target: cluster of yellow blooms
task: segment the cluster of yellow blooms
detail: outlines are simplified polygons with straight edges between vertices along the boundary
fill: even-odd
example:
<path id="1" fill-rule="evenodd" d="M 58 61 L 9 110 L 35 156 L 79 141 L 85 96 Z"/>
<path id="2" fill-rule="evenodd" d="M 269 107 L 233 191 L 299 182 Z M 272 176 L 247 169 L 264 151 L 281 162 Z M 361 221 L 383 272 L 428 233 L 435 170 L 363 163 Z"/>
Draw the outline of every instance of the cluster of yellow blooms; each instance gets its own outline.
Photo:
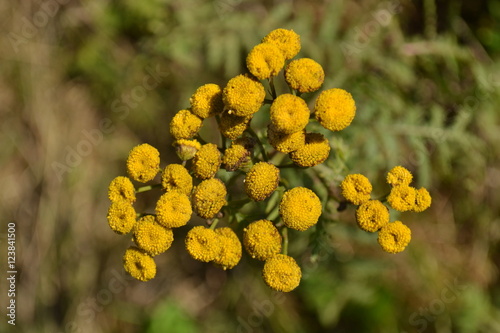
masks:
<path id="1" fill-rule="evenodd" d="M 342 181 L 341 185 L 342 193 L 346 200 L 355 205 L 359 205 L 356 211 L 356 220 L 359 227 L 368 232 L 378 232 L 378 241 L 383 250 L 390 253 L 397 253 L 403 251 L 409 243 L 411 239 L 411 230 L 400 221 L 390 222 L 389 209 L 379 200 L 371 200 L 372 186 L 368 178 L 360 174 L 350 174 Z M 402 212 L 408 211 L 421 212 L 427 209 L 431 204 L 431 197 L 428 191 L 424 188 L 417 189 L 409 185 L 413 178 L 411 172 L 402 166 L 396 166 L 388 172 L 387 179 L 387 183 L 393 187 L 386 199 L 392 209 Z"/>
<path id="2" fill-rule="evenodd" d="M 281 167 L 313 167 L 325 161 L 330 153 L 329 141 L 323 134 L 307 132 L 306 127 L 312 118 L 329 131 L 339 131 L 350 125 L 355 115 L 356 107 L 351 94 L 342 89 L 336 88 L 322 91 L 317 98 L 312 111 L 301 95 L 319 90 L 325 77 L 322 66 L 310 58 L 293 59 L 301 49 L 300 36 L 292 30 L 276 29 L 263 38 L 248 54 L 246 62 L 249 73 L 231 78 L 224 87 L 211 83 L 199 87 L 190 98 L 190 107 L 177 112 L 170 122 L 170 132 L 174 139 L 173 145 L 182 163 L 160 167 L 160 155 L 157 149 L 148 144 L 141 144 L 131 150 L 126 163 L 128 177 L 118 176 L 109 185 L 110 207 L 108 213 L 108 224 L 118 234 L 132 234 L 133 245 L 126 250 L 123 260 L 125 270 L 136 279 L 146 281 L 154 278 L 156 271 L 154 257 L 169 249 L 173 241 L 174 229 L 187 225 L 194 213 L 207 223 L 189 229 L 184 246 L 193 259 L 203 262 L 211 262 L 225 270 L 234 268 L 241 260 L 243 247 L 251 257 L 264 262 L 262 273 L 264 282 L 275 290 L 288 292 L 298 287 L 302 275 L 301 270 L 294 258 L 288 255 L 288 228 L 303 232 L 316 225 L 322 213 L 322 202 L 313 191 L 304 187 L 289 188 L 280 177 Z M 360 206 L 357 213 L 359 226 L 371 232 L 381 229 L 379 240 L 386 250 L 393 235 L 392 253 L 407 243 L 410 237 L 397 222 L 388 224 L 388 211 L 381 202 L 370 200 L 371 184 L 362 175 L 349 175 L 341 186 L 348 201 Z M 265 201 L 276 192 L 280 194 L 274 211 L 279 211 L 278 217 L 271 221 L 270 214 L 265 214 L 257 221 L 238 221 L 246 224 L 240 237 L 230 226 L 215 228 L 232 211 L 247 203 Z M 396 210 L 413 201 L 412 210 L 422 211 L 430 198 L 425 190 L 411 191 L 405 176 L 394 169 L 388 181 L 394 187 L 388 200 Z M 155 213 L 137 214 L 133 206 L 136 194 L 156 187 L 162 188 L 162 193 L 155 204 Z M 222 147 L 201 139 L 199 132 L 205 119 L 215 116 L 221 136 Z M 270 104 L 267 131 L 260 136 L 267 138 L 268 146 L 250 126 L 253 117 L 264 104 Z M 243 199 L 229 201 L 226 185 L 218 175 L 222 168 L 231 174 L 230 181 L 242 181 L 241 187 L 247 196 Z M 281 71 L 291 92 L 277 95 L 273 80 Z M 161 173 L 161 181 L 157 184 L 135 188 L 131 181 L 145 183 L 153 180 Z M 280 165 L 283 154 L 287 154 L 292 164 Z M 262 79 L 269 85 L 268 97 Z"/>

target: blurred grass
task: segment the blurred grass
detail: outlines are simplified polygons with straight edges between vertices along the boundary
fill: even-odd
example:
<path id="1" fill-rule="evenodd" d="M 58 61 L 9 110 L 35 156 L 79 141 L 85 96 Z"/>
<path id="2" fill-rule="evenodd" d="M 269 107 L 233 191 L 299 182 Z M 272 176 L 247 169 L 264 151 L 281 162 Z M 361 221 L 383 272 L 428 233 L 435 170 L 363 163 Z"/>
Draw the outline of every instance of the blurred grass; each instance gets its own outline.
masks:
<path id="1" fill-rule="evenodd" d="M 442 1 L 433 6 L 433 1 L 401 1 L 398 11 L 385 26 L 370 25 L 374 14 L 390 7 L 388 2 L 371 1 L 185 1 L 68 1 L 29 38 L 23 35 L 24 24 L 42 8 L 42 2 L 3 2 L 0 6 L 3 35 L 0 55 L 1 179 L 2 245 L 9 220 L 17 222 L 18 326 L 21 332 L 231 332 L 235 331 L 266 332 L 500 332 L 499 241 L 500 237 L 499 92 L 500 78 L 498 29 L 494 28 L 499 14 L 496 1 Z M 387 190 L 383 180 L 386 171 L 399 163 L 413 170 L 418 185 L 430 188 L 434 204 L 428 212 L 416 215 L 391 213 L 391 217 L 404 219 L 413 231 L 412 243 L 402 255 L 388 255 L 379 250 L 375 235 L 362 234 L 354 225 L 352 208 L 340 213 L 334 201 L 325 198 L 326 211 L 318 227 L 304 238 L 291 232 L 290 252 L 303 267 L 304 279 L 296 292 L 278 297 L 263 284 L 259 264 L 246 257 L 231 273 L 192 261 L 182 248 L 183 228 L 177 234 L 173 249 L 158 258 L 158 277 L 146 284 L 125 279 L 121 291 L 113 292 L 110 284 L 122 270 L 121 257 L 129 241 L 112 233 L 106 225 L 106 189 L 113 176 L 124 174 L 124 162 L 130 147 L 145 141 L 159 148 L 164 164 L 176 161 L 167 125 L 174 112 L 189 105 L 187 100 L 197 87 L 209 81 L 223 85 L 229 78 L 244 71 L 245 54 L 269 31 L 278 27 L 292 28 L 302 36 L 302 56 L 313 58 L 326 68 L 325 88 L 340 87 L 352 92 L 359 110 L 355 120 L 347 130 L 330 136 L 334 152 L 324 165 L 299 176 L 321 193 L 337 196 L 336 187 L 347 172 L 361 172 L 373 179 L 378 196 Z M 81 148 L 86 133 L 98 131 L 104 118 L 112 127 L 60 180 L 53 162 L 67 164 L 69 150 Z M 125 101 L 155 68 L 170 73 L 136 103 Z M 440 312 L 436 307 L 446 287 L 456 279 L 465 288 Z M 15 52 L 11 32 L 25 39 Z M 4 319 L 0 323 L 0 331 L 12 331 Z M 3 307 L 7 289 L 1 284 L 0 293 Z M 5 267 L 5 255 L 1 255 L 0 267 Z M 366 39 L 359 31 L 372 31 Z M 346 45 L 353 52 L 345 56 Z"/>

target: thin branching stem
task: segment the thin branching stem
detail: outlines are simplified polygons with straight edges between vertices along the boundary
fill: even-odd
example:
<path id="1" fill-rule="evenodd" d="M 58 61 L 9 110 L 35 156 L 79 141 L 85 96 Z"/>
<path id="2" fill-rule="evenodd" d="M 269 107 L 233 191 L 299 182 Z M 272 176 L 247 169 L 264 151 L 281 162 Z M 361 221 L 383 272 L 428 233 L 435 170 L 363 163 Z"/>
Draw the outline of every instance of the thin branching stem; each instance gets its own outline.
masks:
<path id="1" fill-rule="evenodd" d="M 160 188 L 161 186 L 160 182 L 159 184 L 156 184 L 144 186 L 137 189 L 136 189 L 135 193 L 137 194 L 138 193 L 145 192 L 156 188 Z"/>

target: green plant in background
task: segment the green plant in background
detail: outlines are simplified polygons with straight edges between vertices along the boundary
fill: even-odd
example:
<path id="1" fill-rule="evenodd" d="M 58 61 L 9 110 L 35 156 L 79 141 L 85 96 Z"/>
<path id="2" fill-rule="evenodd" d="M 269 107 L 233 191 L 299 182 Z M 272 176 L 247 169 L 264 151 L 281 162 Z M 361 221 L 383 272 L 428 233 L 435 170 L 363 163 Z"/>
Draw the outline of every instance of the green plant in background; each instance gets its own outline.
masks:
<path id="1" fill-rule="evenodd" d="M 292 187 L 288 178 L 281 176 L 280 169 L 291 169 L 298 173 L 321 164 L 328 159 L 331 149 L 328 137 L 320 133 L 307 132 L 307 125 L 314 120 L 331 133 L 343 130 L 349 126 L 355 117 L 356 106 L 351 94 L 342 89 L 335 88 L 322 91 L 316 99 L 312 113 L 302 95 L 319 90 L 323 84 L 325 76 L 322 66 L 310 58 L 293 59 L 301 49 L 300 36 L 292 30 L 278 29 L 272 31 L 248 53 L 246 63 L 250 74 L 240 74 L 230 80 L 224 88 L 212 83 L 200 86 L 190 99 L 191 108 L 179 110 L 170 121 L 170 132 L 175 139 L 174 146 L 182 164 L 168 164 L 164 169 L 160 169 L 160 155 L 157 149 L 147 143 L 132 148 L 127 160 L 127 171 L 130 178 L 118 176 L 111 183 L 107 192 L 112 203 L 108 212 L 108 221 L 111 229 L 119 234 L 132 233 L 135 245 L 128 248 L 124 256 L 124 268 L 131 276 L 141 281 L 148 281 L 156 276 L 156 265 L 153 257 L 169 249 L 173 241 L 173 229 L 185 226 L 191 219 L 193 211 L 205 221 L 207 226 L 194 226 L 185 236 L 185 247 L 193 259 L 203 262 L 211 262 L 225 270 L 234 268 L 240 261 L 242 254 L 242 243 L 232 227 L 217 227 L 223 220 L 230 226 L 243 223 L 243 244 L 250 257 L 264 262 L 262 276 L 268 286 L 278 291 L 288 292 L 294 290 L 300 283 L 302 272 L 295 259 L 288 255 L 289 229 L 305 231 L 316 225 L 322 213 L 322 201 L 316 193 L 302 184 Z M 341 184 L 342 194 L 348 202 L 359 206 L 356 211 L 356 219 L 360 228 L 368 232 L 379 232 L 378 241 L 385 252 L 394 253 L 402 252 L 411 240 L 411 230 L 400 221 L 389 222 L 389 209 L 379 200 L 371 200 L 372 185 L 366 177 L 360 174 L 349 174 Z M 430 206 L 431 198 L 428 190 L 411 187 L 412 174 L 406 169 L 398 165 L 387 174 L 387 182 L 393 187 L 385 199 L 397 211 L 423 211 Z M 161 187 L 163 191 L 156 204 L 155 213 L 135 213 L 133 204 L 136 199 L 135 194 Z M 217 118 L 221 147 L 202 138 L 199 132 L 204 121 L 211 117 Z M 251 125 L 254 114 L 269 112 L 267 129 L 254 130 Z M 278 94 L 275 82 L 283 68 L 289 93 Z M 135 189 L 130 179 L 143 183 L 153 180 L 161 172 L 161 182 Z M 227 187 L 241 181 L 246 196 L 242 197 L 240 191 Z M 244 212 L 250 208 L 253 215 L 260 215 L 261 219 L 254 221 Z M 268 85 L 267 93 L 262 81 Z"/>

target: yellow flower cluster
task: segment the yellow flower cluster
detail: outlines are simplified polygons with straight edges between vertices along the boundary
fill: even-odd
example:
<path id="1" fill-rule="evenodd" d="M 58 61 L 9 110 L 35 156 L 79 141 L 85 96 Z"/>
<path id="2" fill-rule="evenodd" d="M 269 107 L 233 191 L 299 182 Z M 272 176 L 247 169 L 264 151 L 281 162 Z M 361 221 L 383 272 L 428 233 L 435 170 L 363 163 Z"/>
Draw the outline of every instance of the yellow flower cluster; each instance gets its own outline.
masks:
<path id="1" fill-rule="evenodd" d="M 249 255 L 256 259 L 263 261 L 279 253 L 281 249 L 282 238 L 278 230 L 270 220 L 259 220 L 249 224 L 244 230 L 243 241 L 245 248 Z"/>
<path id="2" fill-rule="evenodd" d="M 252 200 L 257 201 L 261 201 L 267 198 L 275 191 L 278 186 L 280 177 L 280 172 L 278 168 L 272 164 L 267 162 L 260 162 L 255 164 L 246 175 L 244 182 L 245 186 L 245 190 L 247 194 Z"/>
<path id="3" fill-rule="evenodd" d="M 157 268 L 154 259 L 149 255 L 136 247 L 129 247 L 125 252 L 123 259 L 125 271 L 131 275 L 134 278 L 140 281 L 146 281 L 150 280 L 155 277 Z"/>
<path id="4" fill-rule="evenodd" d="M 368 178 L 360 174 L 349 174 L 342 182 L 340 186 L 344 197 L 347 201 L 359 206 L 356 210 L 356 222 L 361 229 L 368 232 L 378 232 L 378 241 L 384 251 L 391 253 L 398 253 L 404 250 L 411 240 L 411 230 L 400 221 L 390 222 L 390 213 L 388 207 L 383 204 L 380 200 L 370 200 L 370 196 L 372 191 L 372 186 Z M 431 202 L 431 197 L 428 191 L 424 187 L 418 190 L 409 186 L 413 178 L 411 172 L 402 166 L 396 166 L 388 172 L 386 180 L 393 187 L 386 199 L 390 206 L 394 209 L 402 212 L 407 211 L 422 212 L 430 206 Z"/>
<path id="5" fill-rule="evenodd" d="M 108 196 L 111 202 L 107 218 L 110 229 L 119 234 L 132 234 L 133 245 L 126 250 L 123 259 L 124 269 L 133 277 L 141 281 L 148 281 L 156 276 L 155 257 L 167 251 L 174 241 L 174 229 L 186 226 L 194 213 L 205 221 L 205 225 L 191 227 L 184 239 L 185 248 L 193 259 L 215 265 L 225 270 L 234 268 L 241 261 L 243 246 L 249 256 L 263 262 L 262 275 L 265 284 L 277 291 L 290 292 L 299 286 L 302 272 L 295 259 L 288 255 L 289 233 L 293 237 L 298 234 L 294 231 L 315 232 L 328 198 L 320 198 L 314 191 L 299 184 L 305 178 L 299 175 L 303 168 L 315 167 L 329 159 L 331 132 L 343 130 L 352 123 L 356 113 L 356 105 L 351 93 L 339 88 L 332 88 L 319 92 L 315 101 L 310 101 L 306 95 L 317 91 L 324 85 L 325 73 L 321 65 L 312 59 L 302 58 L 295 59 L 301 48 L 300 36 L 292 30 L 277 29 L 272 31 L 250 50 L 246 58 L 247 73 L 234 76 L 224 85 L 209 83 L 202 85 L 193 92 L 187 105 L 173 115 L 169 124 L 169 131 L 173 139 L 172 145 L 181 162 L 168 164 L 160 169 L 160 155 L 157 149 L 147 144 L 138 145 L 130 151 L 126 165 L 127 177 L 119 176 L 112 180 L 108 189 Z M 383 250 L 392 253 L 402 252 L 411 239 L 411 230 L 399 221 L 390 222 L 390 211 L 383 201 L 371 199 L 372 186 L 368 178 L 358 173 L 346 176 L 339 186 L 346 201 L 358 206 L 355 214 L 358 227 L 368 232 L 378 232 L 378 240 Z M 411 188 L 412 174 L 403 167 L 394 167 L 386 177 L 392 189 L 386 200 L 392 208 L 403 211 L 409 210 L 419 212 L 430 206 L 431 198 L 428 190 Z M 159 192 L 155 205 L 143 205 L 154 208 L 154 212 L 136 213 L 134 206 L 137 194 L 155 189 Z M 281 70 L 289 92 L 279 93 L 275 84 Z M 218 223 L 234 223 L 245 223 L 242 235 L 238 236 L 230 225 L 221 227 Z M 201 136 L 216 129 L 221 137 L 216 143 L 209 142 Z M 317 122 L 327 130 L 320 133 L 309 132 L 307 127 L 310 122 Z M 159 182 L 136 188 L 132 181 L 144 183 L 160 178 Z M 288 179 L 289 173 L 281 168 L 294 168 L 296 179 Z M 250 212 L 263 215 L 256 221 L 248 217 Z M 262 113 L 253 121 L 254 115 L 263 109 Z"/>
<path id="6" fill-rule="evenodd" d="M 197 186 L 195 188 L 192 195 L 192 200 L 193 208 L 200 217 L 207 219 L 214 218 L 219 212 L 223 206 L 227 204 L 226 197 L 225 199 L 227 193 L 226 188 L 223 182 L 216 178 L 212 178 L 210 179 L 204 180 Z"/>
<path id="7" fill-rule="evenodd" d="M 391 185 L 392 188 L 387 200 L 391 207 L 396 210 L 402 212 L 409 211 L 418 212 L 422 212 L 430 207 L 432 201 L 429 192 L 424 188 L 417 189 L 409 185 L 413 179 L 411 172 L 402 166 L 396 166 L 388 172 L 387 179 L 387 183 Z"/>
<path id="8" fill-rule="evenodd" d="M 299 284 L 302 276 L 301 269 L 293 258 L 287 255 L 281 254 L 276 254 L 265 261 L 262 275 L 266 284 L 273 289 L 283 292 L 289 292 L 296 288 Z"/>
<path id="9" fill-rule="evenodd" d="M 211 262 L 223 268 L 224 270 L 233 268 L 239 263 L 242 253 L 242 246 L 237 236 L 231 228 L 226 227 L 213 230 L 202 226 L 194 226 L 188 233 L 185 240 L 186 249 L 193 259 L 204 262 Z"/>
<path id="10" fill-rule="evenodd" d="M 285 192 L 279 206 L 280 214 L 285 225 L 292 229 L 303 231 L 311 227 L 316 224 L 322 212 L 322 208 L 320 200 L 316 194 L 310 189 L 303 187 L 297 187 Z"/>
<path id="11" fill-rule="evenodd" d="M 156 176 L 160 169 L 159 170 L 160 159 L 158 150 L 152 146 L 148 144 L 143 144 L 133 148 L 130 152 L 127 161 L 127 171 L 130 178 L 136 181 L 144 183 L 152 180 Z"/>
<path id="12" fill-rule="evenodd" d="M 142 250 L 151 256 L 159 255 L 169 249 L 173 241 L 173 234 L 172 230 L 164 227 L 157 223 L 155 216 L 151 215 L 147 215 L 138 220 L 134 228 L 133 238 L 138 248 Z"/>

